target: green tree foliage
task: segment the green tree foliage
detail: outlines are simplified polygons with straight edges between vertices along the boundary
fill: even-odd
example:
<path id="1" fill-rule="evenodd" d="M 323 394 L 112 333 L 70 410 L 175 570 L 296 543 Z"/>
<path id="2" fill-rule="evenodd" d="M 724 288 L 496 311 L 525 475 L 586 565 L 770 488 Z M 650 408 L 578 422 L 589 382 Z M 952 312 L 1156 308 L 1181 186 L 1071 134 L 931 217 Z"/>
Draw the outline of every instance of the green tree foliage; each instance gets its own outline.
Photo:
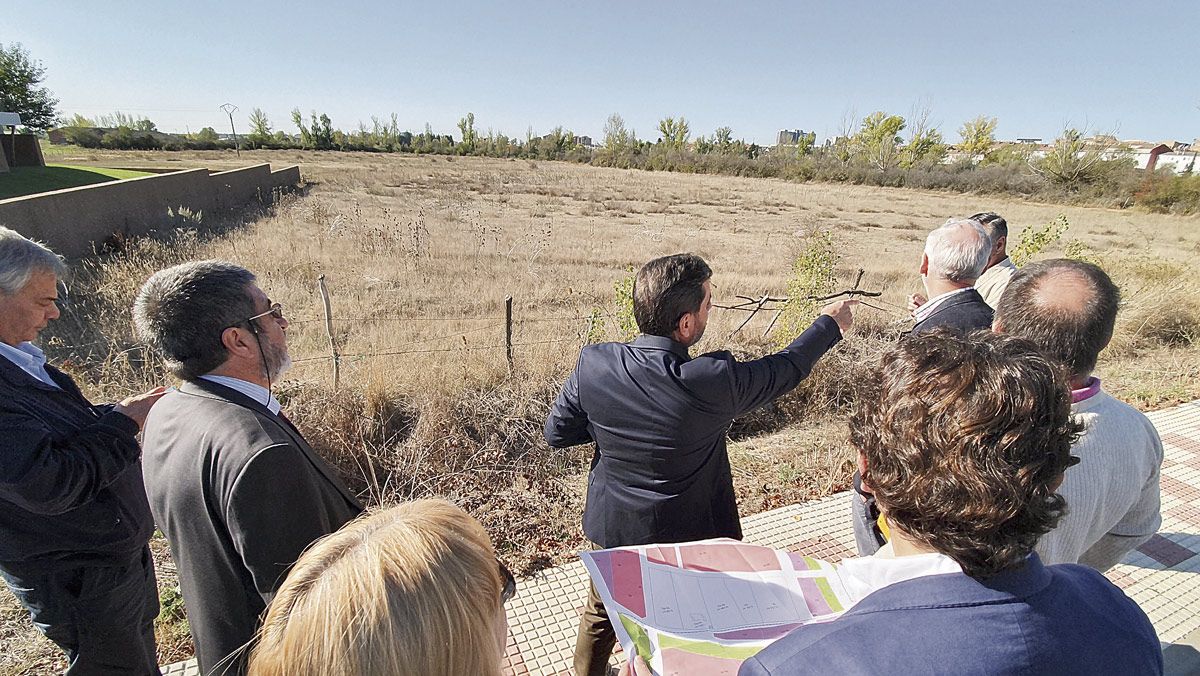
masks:
<path id="1" fill-rule="evenodd" d="M 689 125 L 685 118 L 681 117 L 677 119 L 671 117 L 667 117 L 660 120 L 658 127 L 661 136 L 660 141 L 669 148 L 676 150 L 683 150 L 686 146 L 690 137 L 690 130 Z"/>
<path id="2" fill-rule="evenodd" d="M 68 128 L 89 128 L 98 126 L 93 120 L 78 113 L 75 113 L 69 118 L 62 120 L 61 126 Z"/>
<path id="3" fill-rule="evenodd" d="M 732 128 L 728 126 L 724 126 L 718 128 L 714 133 L 713 145 L 716 152 L 723 155 L 729 155 L 733 150 Z"/>
<path id="4" fill-rule="evenodd" d="M 899 134 L 906 126 L 905 118 L 888 114 L 882 111 L 876 111 L 862 120 L 858 131 L 851 140 L 854 153 L 872 167 L 883 170 L 896 166 L 899 160 L 899 147 L 902 142 Z"/>
<path id="5" fill-rule="evenodd" d="M 1069 223 L 1065 215 L 1060 214 L 1053 220 L 1040 227 L 1029 227 L 1021 231 L 1017 245 L 1009 250 L 1009 256 L 1012 262 L 1019 267 L 1023 266 L 1048 247 L 1060 240 L 1063 235 L 1069 228 Z"/>
<path id="6" fill-rule="evenodd" d="M 458 127 L 461 133 L 461 142 L 459 147 L 463 154 L 469 154 L 474 153 L 478 140 L 478 135 L 475 129 L 475 117 L 472 112 L 468 112 L 466 117 L 460 119 L 458 123 Z"/>
<path id="7" fill-rule="evenodd" d="M 249 117 L 250 132 L 247 138 L 252 147 L 258 148 L 272 144 L 274 140 L 272 134 L 270 121 L 264 111 L 256 107 L 252 112 Z"/>
<path id="8" fill-rule="evenodd" d="M 790 276 L 787 283 L 787 301 L 777 324 L 780 346 L 785 345 L 806 328 L 812 322 L 821 306 L 810 296 L 821 296 L 829 294 L 836 282 L 835 269 L 840 256 L 837 252 L 833 235 L 828 231 L 815 231 L 807 235 L 794 256 Z"/>
<path id="9" fill-rule="evenodd" d="M 610 166 L 629 167 L 638 145 L 635 133 L 627 129 L 623 118 L 617 113 L 613 113 L 608 118 L 603 129 L 603 140 L 602 145 L 597 154 L 598 163 Z"/>
<path id="10" fill-rule="evenodd" d="M 997 118 L 981 115 L 963 123 L 959 130 L 960 142 L 957 149 L 966 156 L 968 162 L 974 164 L 992 160 L 996 147 L 995 131 L 998 123 Z"/>
<path id="11" fill-rule="evenodd" d="M 919 166 L 926 166 L 940 163 L 949 151 L 938 129 L 927 129 L 919 132 L 914 131 L 908 142 L 900 151 L 900 165 L 907 168 Z"/>
<path id="12" fill-rule="evenodd" d="M 55 125 L 57 117 L 56 107 L 58 102 L 47 88 L 40 86 L 45 76 L 45 70 L 41 63 L 32 59 L 20 43 L 10 43 L 7 47 L 0 42 L 0 111 L 19 113 L 25 127 L 35 130 L 47 130 Z M 15 20 L 10 11 L 8 20 Z"/>
<path id="13" fill-rule="evenodd" d="M 1067 128 L 1041 160 L 1029 164 L 1033 170 L 1053 183 L 1075 191 L 1084 185 L 1100 182 L 1106 179 L 1113 170 L 1129 163 L 1131 159 L 1129 151 L 1113 135 L 1097 135 L 1085 139 L 1082 132 L 1074 128 Z"/>
<path id="14" fill-rule="evenodd" d="M 300 136 L 300 140 L 302 148 L 311 148 L 315 147 L 313 139 L 313 130 L 305 126 L 302 115 L 299 109 L 295 108 L 291 113 L 292 122 L 298 129 Z"/>

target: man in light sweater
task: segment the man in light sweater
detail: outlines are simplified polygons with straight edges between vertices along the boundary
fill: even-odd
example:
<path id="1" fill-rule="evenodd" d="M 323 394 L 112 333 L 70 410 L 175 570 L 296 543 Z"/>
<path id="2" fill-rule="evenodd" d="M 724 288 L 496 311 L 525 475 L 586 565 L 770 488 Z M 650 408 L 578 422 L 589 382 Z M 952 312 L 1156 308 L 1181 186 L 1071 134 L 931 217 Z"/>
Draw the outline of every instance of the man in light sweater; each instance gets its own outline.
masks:
<path id="1" fill-rule="evenodd" d="M 994 212 L 982 212 L 968 217 L 981 225 L 991 240 L 992 249 L 985 269 L 973 285 L 987 304 L 994 309 L 998 306 L 999 301 L 1017 268 L 1006 252 L 1008 230 L 1006 220 Z"/>
<path id="2" fill-rule="evenodd" d="M 1030 264 L 1014 275 L 996 311 L 994 330 L 1032 340 L 1048 355 L 1064 364 L 1071 373 L 1072 410 L 1086 430 L 1071 452 L 1082 461 L 1067 471 L 1059 493 L 1067 500 L 1067 513 L 1055 529 L 1041 539 L 1036 548 L 1044 563 L 1080 563 L 1104 572 L 1156 532 L 1161 523 L 1159 476 L 1164 453 L 1159 436 L 1145 415 L 1102 391 L 1099 379 L 1092 376 L 1099 354 L 1112 338 L 1119 301 L 1119 290 L 1104 271 L 1091 263 L 1059 258 Z"/>

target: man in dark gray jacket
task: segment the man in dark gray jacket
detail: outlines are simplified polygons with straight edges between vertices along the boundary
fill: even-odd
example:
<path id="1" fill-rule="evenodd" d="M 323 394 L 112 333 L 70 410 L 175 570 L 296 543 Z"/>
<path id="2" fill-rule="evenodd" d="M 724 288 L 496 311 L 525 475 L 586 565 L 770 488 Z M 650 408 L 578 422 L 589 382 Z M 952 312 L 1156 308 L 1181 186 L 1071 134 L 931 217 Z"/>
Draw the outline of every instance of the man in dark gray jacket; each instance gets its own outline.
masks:
<path id="1" fill-rule="evenodd" d="M 143 489 L 136 433 L 163 389 L 106 406 L 92 406 L 69 376 L 47 364 L 44 353 L 31 342 L 58 315 L 58 282 L 67 270 L 55 253 L 9 229 L 0 227 L 0 575 L 29 612 L 36 627 L 64 650 L 69 661 L 68 674 L 158 674 L 153 624 L 159 608 L 153 563 L 147 544 L 154 526 Z"/>
<path id="2" fill-rule="evenodd" d="M 742 363 L 725 350 L 691 357 L 688 349 L 702 338 L 711 306 L 711 271 L 703 259 L 689 253 L 651 260 L 636 275 L 634 290 L 634 315 L 643 334 L 631 343 L 608 343 L 586 346 L 546 421 L 545 436 L 552 448 L 595 442 L 583 521 L 586 535 L 600 547 L 679 542 L 716 537 L 742 538 L 725 437 L 733 419 L 790 392 L 808 375 L 818 359 L 851 327 L 853 301 L 841 301 L 824 308 L 813 325 L 780 352 Z M 593 586 L 579 626 L 574 665 L 578 675 L 605 674 L 616 635 Z"/>
<path id="3" fill-rule="evenodd" d="M 170 371 L 186 382 L 165 396 L 146 423 L 144 471 L 152 511 L 168 540 L 177 566 L 202 674 L 242 674 L 249 652 L 244 649 L 258 627 L 259 617 L 301 552 L 317 538 L 334 531 L 363 511 L 357 500 L 284 415 L 269 389 L 289 364 L 282 307 L 270 301 L 246 269 L 217 260 L 183 264 L 154 274 L 143 286 L 134 305 L 134 318 L 139 335 L 162 354 Z"/>

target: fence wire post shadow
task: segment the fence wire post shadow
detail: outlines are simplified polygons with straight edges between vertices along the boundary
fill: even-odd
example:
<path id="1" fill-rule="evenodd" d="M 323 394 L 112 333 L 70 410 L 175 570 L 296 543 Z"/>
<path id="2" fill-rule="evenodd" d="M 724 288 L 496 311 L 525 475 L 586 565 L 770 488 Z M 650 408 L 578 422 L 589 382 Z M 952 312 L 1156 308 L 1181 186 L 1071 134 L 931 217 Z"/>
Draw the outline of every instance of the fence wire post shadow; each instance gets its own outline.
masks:
<path id="1" fill-rule="evenodd" d="M 513 342 L 512 339 L 512 332 L 513 320 L 512 315 L 513 299 L 510 295 L 505 297 L 505 342 L 507 362 L 510 374 L 514 371 Z"/>
<path id="2" fill-rule="evenodd" d="M 330 297 L 325 280 L 325 275 L 321 274 L 318 278 L 318 288 L 323 302 L 325 323 L 327 333 L 329 340 L 332 357 L 333 385 L 334 390 L 339 389 L 340 373 L 340 356 L 336 345 L 331 308 Z"/>

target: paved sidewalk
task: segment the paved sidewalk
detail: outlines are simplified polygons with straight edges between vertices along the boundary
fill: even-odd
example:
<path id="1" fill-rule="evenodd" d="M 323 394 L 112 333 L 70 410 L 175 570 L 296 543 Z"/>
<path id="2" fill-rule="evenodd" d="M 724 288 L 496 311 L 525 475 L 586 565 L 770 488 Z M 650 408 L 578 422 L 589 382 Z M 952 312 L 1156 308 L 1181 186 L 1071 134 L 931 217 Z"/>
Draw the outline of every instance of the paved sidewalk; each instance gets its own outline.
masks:
<path id="1" fill-rule="evenodd" d="M 1200 476 L 1200 400 L 1149 415 L 1164 441 L 1165 457 L 1162 474 L 1163 524 L 1160 532 L 1107 574 L 1148 613 L 1163 642 L 1189 641 L 1200 644 Z M 521 581 L 518 596 L 507 606 L 510 633 L 504 672 L 510 676 L 569 676 L 578 617 L 586 598 L 587 582 L 583 564 L 576 560 Z M 785 507 L 742 519 L 746 540 L 760 545 L 787 549 L 833 562 L 856 554 L 845 492 L 816 501 Z M 191 661 L 163 668 L 168 676 L 191 676 L 198 673 Z M 620 654 L 614 656 L 613 665 L 619 665 Z"/>

